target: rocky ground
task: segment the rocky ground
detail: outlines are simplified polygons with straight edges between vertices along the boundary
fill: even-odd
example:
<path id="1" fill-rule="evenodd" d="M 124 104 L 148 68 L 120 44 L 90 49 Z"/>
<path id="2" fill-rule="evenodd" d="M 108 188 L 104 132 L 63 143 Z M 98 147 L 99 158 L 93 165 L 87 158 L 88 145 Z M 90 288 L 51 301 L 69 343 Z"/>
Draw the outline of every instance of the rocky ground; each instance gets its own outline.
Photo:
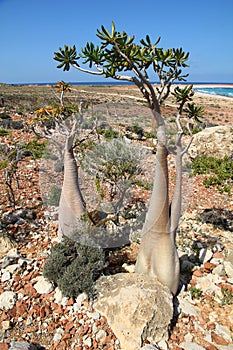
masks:
<path id="1" fill-rule="evenodd" d="M 51 248 L 57 241 L 57 209 L 42 206 L 39 182 L 40 161 L 25 156 L 18 164 L 18 188 L 14 179 L 16 207 L 11 206 L 5 182 L 5 172 L 1 169 L 0 225 L 0 265 L 1 269 L 0 296 L 0 350 L 15 349 L 77 350 L 92 349 L 114 350 L 121 349 L 119 341 L 110 328 L 104 316 L 94 310 L 92 301 L 84 294 L 69 299 L 62 296 L 60 291 L 42 277 L 42 270 Z M 233 349 L 233 241 L 232 237 L 233 205 L 232 194 L 221 193 L 212 187 L 206 188 L 203 184 L 204 175 L 198 175 L 187 180 L 185 204 L 177 235 L 177 244 L 180 257 L 182 272 L 180 290 L 174 301 L 174 315 L 169 332 L 169 339 L 158 344 L 144 344 L 144 349 L 198 350 L 203 349 L 213 350 Z M 129 124 L 133 116 L 136 122 L 150 128 L 150 117 L 146 109 L 133 98 L 141 98 L 131 87 L 110 87 L 107 92 L 100 89 L 94 94 L 98 104 L 94 107 L 99 113 L 107 107 L 107 117 L 122 125 Z M 206 106 L 206 122 L 223 125 L 233 124 L 233 101 L 229 99 L 216 99 L 198 94 L 197 100 Z M 137 256 L 138 239 L 129 245 L 111 253 L 109 259 L 109 263 L 113 271 L 121 271 L 121 267 L 132 271 Z M 28 141 L 33 135 L 24 129 L 11 130 L 11 135 L 1 136 L 1 144 L 12 144 L 17 140 Z M 147 204 L 150 196 L 150 190 L 136 187 L 133 193 Z M 12 120 L 19 120 L 18 105 L 12 97 L 11 102 L 13 106 L 11 113 Z M 154 159 L 152 154 L 145 176 L 150 180 L 153 175 Z M 86 96 L 92 95 L 93 89 L 81 87 L 79 93 Z M 172 114 L 175 110 L 170 101 L 164 109 L 166 113 Z M 208 210 L 218 218 L 217 222 L 210 223 Z M 174 178 L 174 165 L 170 159 L 169 168 L 171 178 Z M 41 100 L 37 103 L 43 103 L 44 91 L 38 95 Z M 30 118 L 30 110 L 23 116 Z M 97 100 L 97 92 L 102 97 Z M 134 97 L 130 99 L 124 95 L 130 95 Z"/>

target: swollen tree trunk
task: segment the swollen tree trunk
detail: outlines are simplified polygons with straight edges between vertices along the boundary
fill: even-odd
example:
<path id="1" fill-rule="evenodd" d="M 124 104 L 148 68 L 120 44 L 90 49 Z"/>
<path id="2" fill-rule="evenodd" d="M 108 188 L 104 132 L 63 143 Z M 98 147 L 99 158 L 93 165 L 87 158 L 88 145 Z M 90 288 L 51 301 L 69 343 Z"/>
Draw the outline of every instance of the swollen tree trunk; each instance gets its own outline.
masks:
<path id="1" fill-rule="evenodd" d="M 136 272 L 146 274 L 152 277 L 157 277 L 160 282 L 167 286 L 173 294 L 176 294 L 179 283 L 179 260 L 175 244 L 175 231 L 174 226 L 175 222 L 171 219 L 169 212 L 169 192 L 168 169 L 167 159 L 168 153 L 166 145 L 166 133 L 164 120 L 158 112 L 155 115 L 158 128 L 157 131 L 157 147 L 156 158 L 155 175 L 152 194 L 147 215 L 142 231 L 142 238 L 136 264 Z M 174 213 L 177 206 L 174 204 L 173 209 Z M 175 218 L 179 217 L 179 213 L 175 213 Z M 181 193 L 179 191 L 177 199 Z"/>
<path id="2" fill-rule="evenodd" d="M 67 138 L 65 145 L 64 154 L 64 177 L 61 195 L 59 205 L 59 238 L 62 238 L 63 235 L 67 236 L 71 238 L 77 233 L 78 222 L 81 216 L 86 212 L 84 199 L 83 199 L 79 183 L 78 169 L 76 161 L 74 156 L 73 149 L 73 142 L 75 134 L 75 125 L 70 134 Z"/>

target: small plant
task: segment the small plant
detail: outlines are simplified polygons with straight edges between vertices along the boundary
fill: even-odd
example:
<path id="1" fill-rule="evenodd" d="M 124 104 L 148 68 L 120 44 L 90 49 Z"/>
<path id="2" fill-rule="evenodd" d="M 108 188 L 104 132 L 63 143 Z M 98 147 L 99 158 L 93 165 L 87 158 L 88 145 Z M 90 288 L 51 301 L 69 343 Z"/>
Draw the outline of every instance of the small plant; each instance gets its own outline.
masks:
<path id="1" fill-rule="evenodd" d="M 201 295 L 202 297 L 202 292 L 201 288 L 198 288 L 194 286 L 191 286 L 189 290 L 191 295 L 191 298 L 194 299 L 200 299 Z"/>
<path id="2" fill-rule="evenodd" d="M 119 137 L 120 136 L 118 131 L 114 130 L 110 128 L 111 129 L 103 129 L 99 128 L 101 129 L 97 129 L 97 133 L 100 135 L 104 135 L 104 137 L 108 140 L 114 139 Z"/>
<path id="3" fill-rule="evenodd" d="M 4 129 L 0 129 L 0 136 L 5 136 L 9 135 L 9 131 Z"/>
<path id="4" fill-rule="evenodd" d="M 94 292 L 94 283 L 99 277 L 104 266 L 104 255 L 103 250 L 97 247 L 89 246 L 81 244 L 65 237 L 62 242 L 52 247 L 51 254 L 47 260 L 43 272 L 44 277 L 48 279 L 56 285 L 57 285 L 64 295 L 68 297 L 74 297 L 83 292 L 85 292 L 90 296 L 92 296 Z"/>
<path id="5" fill-rule="evenodd" d="M 39 139 L 32 139 L 34 140 L 30 141 L 22 146 L 22 149 L 26 151 L 28 151 L 32 154 L 34 159 L 38 159 L 43 157 L 45 153 L 46 143 L 47 142 L 40 142 Z"/>
<path id="6" fill-rule="evenodd" d="M 222 300 L 222 305 L 229 305 L 233 304 L 233 292 L 227 288 L 222 288 L 223 299 Z"/>
<path id="7" fill-rule="evenodd" d="M 210 174 L 210 176 L 203 181 L 204 186 L 208 187 L 212 186 L 216 186 L 217 189 L 221 192 L 225 192 L 230 193 L 232 187 L 233 181 L 233 160 L 225 156 L 222 160 L 214 157 L 208 157 L 205 155 L 199 156 L 194 159 L 192 163 L 193 175 L 202 174 Z"/>

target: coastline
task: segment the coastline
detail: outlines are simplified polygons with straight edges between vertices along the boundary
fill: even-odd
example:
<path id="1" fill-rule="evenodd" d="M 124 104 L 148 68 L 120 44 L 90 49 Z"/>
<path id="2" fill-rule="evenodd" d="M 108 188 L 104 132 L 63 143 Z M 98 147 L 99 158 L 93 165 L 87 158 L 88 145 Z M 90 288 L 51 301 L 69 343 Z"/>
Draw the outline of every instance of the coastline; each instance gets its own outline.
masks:
<path id="1" fill-rule="evenodd" d="M 213 94 L 206 92 L 198 91 L 194 89 L 203 88 L 213 88 L 211 89 L 218 88 L 228 88 L 233 89 L 233 84 L 229 84 L 231 83 L 227 84 L 197 84 L 193 85 L 193 89 L 195 90 L 195 95 L 198 96 L 203 97 L 205 96 L 209 98 L 224 99 L 229 100 L 233 100 L 233 96 L 229 96 L 216 93 L 217 94 Z"/>

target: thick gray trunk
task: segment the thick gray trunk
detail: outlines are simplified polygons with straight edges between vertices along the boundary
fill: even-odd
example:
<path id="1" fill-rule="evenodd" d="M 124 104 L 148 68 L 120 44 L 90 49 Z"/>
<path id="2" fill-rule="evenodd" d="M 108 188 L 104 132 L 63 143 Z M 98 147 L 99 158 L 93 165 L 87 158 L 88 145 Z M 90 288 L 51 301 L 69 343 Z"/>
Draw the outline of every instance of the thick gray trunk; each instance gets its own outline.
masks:
<path id="1" fill-rule="evenodd" d="M 167 286 L 173 294 L 176 294 L 179 283 L 179 260 L 176 249 L 175 244 L 174 234 L 171 230 L 171 220 L 169 216 L 169 193 L 168 172 L 166 140 L 165 125 L 161 116 L 156 116 L 158 128 L 157 134 L 158 142 L 156 157 L 155 175 L 153 189 L 148 211 L 142 234 L 143 234 L 136 264 L 136 272 L 146 274 L 152 277 L 157 277 L 160 282 Z"/>
<path id="2" fill-rule="evenodd" d="M 70 135 L 66 141 L 64 156 L 64 177 L 61 196 L 59 206 L 59 239 L 64 235 L 71 237 L 76 233 L 78 222 L 80 218 L 85 212 L 85 203 L 81 191 L 79 183 L 78 169 L 76 161 L 74 157 L 72 146 L 73 146 L 73 141 L 74 135 Z"/>

